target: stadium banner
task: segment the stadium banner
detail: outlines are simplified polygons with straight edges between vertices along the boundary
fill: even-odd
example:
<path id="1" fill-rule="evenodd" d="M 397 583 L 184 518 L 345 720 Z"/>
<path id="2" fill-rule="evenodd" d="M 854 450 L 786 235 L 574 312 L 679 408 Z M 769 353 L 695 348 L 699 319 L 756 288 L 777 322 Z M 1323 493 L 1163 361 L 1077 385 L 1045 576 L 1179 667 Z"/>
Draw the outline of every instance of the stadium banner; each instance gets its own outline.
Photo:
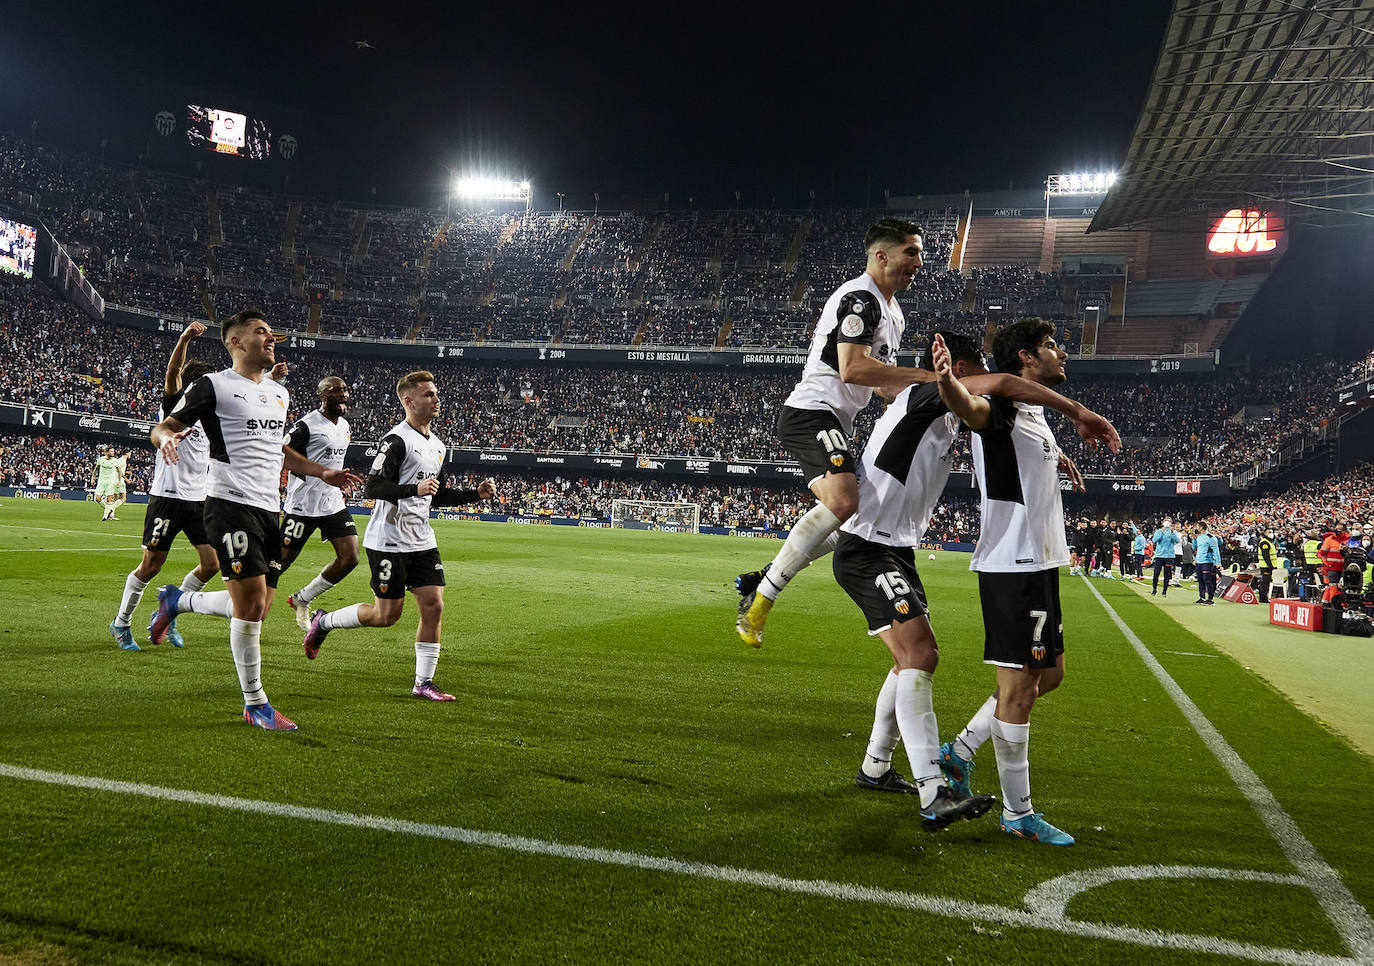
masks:
<path id="1" fill-rule="evenodd" d="M 612 348 L 571 345 L 462 344 L 346 339 L 286 332 L 277 352 L 306 351 L 372 359 L 425 363 L 450 360 L 464 363 L 575 366 L 777 369 L 799 369 L 806 363 L 806 350 L 724 350 L 703 348 L 633 347 Z M 1088 375 L 1212 372 L 1216 369 L 1216 359 L 1211 354 L 1197 357 L 1157 358 L 1072 358 L 1071 373 Z M 118 325 L 176 335 L 185 329 L 188 320 L 124 306 L 106 305 L 104 319 Z M 900 353 L 898 365 L 913 366 L 918 362 L 918 353 Z M 218 328 L 210 323 L 210 336 L 218 336 Z"/>
<path id="2" fill-rule="evenodd" d="M 0 497 L 14 498 L 24 500 L 94 501 L 94 489 L 68 489 L 42 485 L 30 486 L 0 486 Z M 124 497 L 127 504 L 147 504 L 149 500 L 148 493 L 128 490 Z"/>
<path id="3" fill-rule="evenodd" d="M 1342 387 L 1336 392 L 1336 405 L 1341 406 L 1350 405 L 1354 406 L 1374 398 L 1374 378 L 1367 378 Z"/>

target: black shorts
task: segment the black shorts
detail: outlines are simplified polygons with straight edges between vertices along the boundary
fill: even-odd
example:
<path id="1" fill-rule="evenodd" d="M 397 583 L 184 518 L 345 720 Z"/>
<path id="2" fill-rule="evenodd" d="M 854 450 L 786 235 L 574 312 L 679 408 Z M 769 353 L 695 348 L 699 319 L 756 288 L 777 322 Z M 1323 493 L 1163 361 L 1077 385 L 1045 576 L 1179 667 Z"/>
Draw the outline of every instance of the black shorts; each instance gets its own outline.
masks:
<path id="1" fill-rule="evenodd" d="M 150 497 L 145 513 L 145 525 L 141 544 L 147 550 L 167 552 L 178 533 L 184 533 L 192 545 L 204 545 L 208 542 L 205 529 L 202 503 L 155 495 Z"/>
<path id="2" fill-rule="evenodd" d="M 217 550 L 222 574 L 227 581 L 266 575 L 268 586 L 275 586 L 281 571 L 278 514 L 268 510 L 207 496 L 204 505 L 204 525 L 207 541 Z"/>
<path id="3" fill-rule="evenodd" d="M 1057 568 L 1043 571 L 1007 573 L 978 573 L 985 634 L 984 662 L 998 666 L 1018 668 L 1053 668 L 1064 650 L 1062 618 L 1059 595 L 1059 572 Z"/>
<path id="4" fill-rule="evenodd" d="M 314 517 L 287 513 L 283 518 L 280 530 L 281 544 L 284 550 L 302 547 L 313 533 L 318 529 L 321 535 L 321 540 L 326 541 L 346 537 L 357 537 L 356 525 L 350 512 L 346 508 L 329 515 Z"/>
<path id="5" fill-rule="evenodd" d="M 842 530 L 839 535 L 833 558 L 833 569 L 837 582 L 855 602 L 867 618 L 870 635 L 875 635 L 897 623 L 913 618 L 928 615 L 926 596 L 915 566 L 913 549 L 893 547 L 868 541 Z"/>
<path id="6" fill-rule="evenodd" d="M 370 586 L 378 599 L 403 599 L 407 590 L 427 586 L 445 586 L 445 580 L 442 560 L 438 549 L 408 552 L 400 551 L 379 551 L 368 548 L 366 552 L 371 573 Z"/>
<path id="7" fill-rule="evenodd" d="M 828 410 L 805 410 L 784 405 L 780 409 L 776 424 L 777 435 L 787 450 L 802 466 L 805 480 L 808 486 L 829 473 L 857 473 L 848 435 L 844 431 L 837 417 Z"/>

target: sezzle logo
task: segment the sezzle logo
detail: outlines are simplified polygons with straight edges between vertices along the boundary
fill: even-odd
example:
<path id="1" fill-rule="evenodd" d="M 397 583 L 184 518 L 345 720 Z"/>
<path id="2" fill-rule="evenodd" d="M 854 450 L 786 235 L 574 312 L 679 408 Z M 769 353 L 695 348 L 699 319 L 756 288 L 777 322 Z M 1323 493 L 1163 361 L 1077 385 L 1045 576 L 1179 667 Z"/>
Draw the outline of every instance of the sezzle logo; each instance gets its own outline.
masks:
<path id="1" fill-rule="evenodd" d="M 508 455 L 495 453 L 484 453 L 479 454 L 479 461 L 486 462 L 509 462 Z"/>
<path id="2" fill-rule="evenodd" d="M 86 428 L 99 429 L 102 421 L 99 417 L 89 416 L 85 416 L 78 420 L 78 426 Z"/>
<path id="3" fill-rule="evenodd" d="M 1139 481 L 1132 483 L 1123 483 L 1117 482 L 1112 484 L 1113 491 L 1132 492 L 1145 492 L 1146 487 L 1143 481 Z"/>

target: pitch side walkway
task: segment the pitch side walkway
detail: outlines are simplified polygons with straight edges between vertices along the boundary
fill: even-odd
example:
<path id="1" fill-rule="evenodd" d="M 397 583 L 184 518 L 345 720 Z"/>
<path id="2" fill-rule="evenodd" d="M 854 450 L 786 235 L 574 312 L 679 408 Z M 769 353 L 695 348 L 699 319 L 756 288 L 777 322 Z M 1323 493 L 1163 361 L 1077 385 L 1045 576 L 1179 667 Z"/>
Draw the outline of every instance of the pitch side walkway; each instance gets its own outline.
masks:
<path id="1" fill-rule="evenodd" d="M 1168 597 L 1151 596 L 1149 576 L 1140 584 L 1125 583 L 1164 611 L 1187 630 L 1210 643 L 1256 673 L 1292 700 L 1297 707 L 1350 741 L 1360 752 L 1374 757 L 1374 716 L 1368 712 L 1368 696 L 1374 689 L 1374 639 L 1315 633 L 1269 625 L 1267 605 L 1244 605 L 1218 599 L 1211 607 L 1196 605 L 1196 583 L 1185 580 L 1182 587 L 1171 587 Z M 1099 588 L 1108 581 L 1095 577 L 1092 582 Z M 1152 647 L 1163 647 L 1153 640 Z"/>

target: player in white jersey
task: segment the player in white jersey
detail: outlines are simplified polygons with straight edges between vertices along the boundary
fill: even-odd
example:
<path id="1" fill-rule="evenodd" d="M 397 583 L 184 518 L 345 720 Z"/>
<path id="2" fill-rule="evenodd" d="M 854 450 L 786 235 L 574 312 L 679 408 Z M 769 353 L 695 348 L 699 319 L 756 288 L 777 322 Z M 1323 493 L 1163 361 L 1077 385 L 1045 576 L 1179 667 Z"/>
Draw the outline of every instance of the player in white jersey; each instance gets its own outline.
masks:
<path id="1" fill-rule="evenodd" d="M 280 537 L 278 532 L 279 480 L 283 464 L 294 473 L 319 477 L 332 486 L 346 487 L 361 481 L 356 475 L 313 462 L 282 443 L 290 399 L 286 388 L 264 374 L 275 362 L 275 337 L 261 310 L 247 308 L 222 324 L 221 337 L 234 364 L 231 368 L 205 375 L 189 386 L 173 412 L 154 427 L 150 437 L 168 463 L 177 464 L 184 432 L 198 422 L 208 439 L 210 456 L 204 511 L 206 538 L 217 549 L 228 592 L 183 594 L 175 585 L 163 586 L 150 635 L 156 644 L 162 640 L 173 616 L 188 610 L 202 611 L 202 605 L 231 606 L 230 643 L 244 699 L 243 720 L 267 730 L 295 730 L 295 724 L 273 709 L 261 684 L 261 622 L 270 610 L 274 589 L 267 575 L 279 571 Z"/>
<path id="2" fill-rule="evenodd" d="M 108 629 L 122 650 L 140 650 L 129 625 L 147 584 L 160 572 L 175 536 L 183 532 L 198 554 L 199 564 L 185 575 L 179 589 L 186 592 L 199 592 L 218 569 L 218 559 L 204 532 L 203 504 L 208 463 L 208 441 L 199 426 L 191 426 L 181 437 L 177 464 L 157 460 L 145 517 L 142 561 L 127 577 L 117 614 Z M 182 332 L 168 360 L 158 421 L 164 420 L 179 403 L 184 387 L 214 369 L 208 362 L 186 358 L 192 341 L 206 331 L 206 325 L 192 321 Z M 185 645 L 174 619 L 168 627 L 166 639 L 178 648 Z"/>
<path id="3" fill-rule="evenodd" d="M 366 482 L 366 496 L 376 501 L 363 538 L 371 573 L 374 602 L 359 603 L 330 612 L 316 610 L 303 640 L 306 656 L 313 661 L 330 630 L 363 627 L 392 627 L 400 618 L 408 588 L 421 612 L 415 646 L 415 675 L 412 696 L 437 701 L 454 701 L 454 696 L 438 689 L 433 681 L 439 655 L 444 579 L 443 565 L 429 516 L 430 506 L 453 506 L 490 498 L 495 492 L 493 480 L 483 480 L 476 490 L 447 487 L 443 481 L 444 444 L 430 429 L 440 410 L 439 395 L 431 372 L 416 370 L 399 379 L 396 390 L 407 418 L 391 429 L 382 441 Z"/>
<path id="4" fill-rule="evenodd" d="M 894 661 L 878 697 L 872 734 L 855 784 L 861 789 L 919 794 L 924 824 L 933 831 L 958 818 L 982 816 L 995 801 L 989 796 L 974 796 L 965 788 L 945 788 L 938 752 L 939 741 L 932 696 L 933 678 L 939 657 L 924 590 L 915 563 L 915 554 L 950 475 L 960 423 L 943 402 L 936 384 L 928 384 L 906 388 L 875 424 L 859 467 L 860 508 L 841 528 L 833 562 L 836 579 L 868 618 L 869 634 L 882 638 Z M 934 352 L 953 356 L 952 371 L 972 393 L 995 393 L 1059 409 L 1072 419 L 1083 435 L 1119 448 L 1119 439 L 1109 421 L 1041 385 L 1007 374 L 988 374 L 980 346 L 968 336 L 936 332 L 921 366 L 931 370 Z M 904 738 L 915 784 L 906 781 L 891 765 L 897 738 Z"/>
<path id="5" fill-rule="evenodd" d="M 735 583 L 742 596 L 735 628 L 742 639 L 756 648 L 762 645 L 763 628 L 774 601 L 798 571 L 833 550 L 836 532 L 860 504 L 850 439 L 856 414 L 868 404 L 875 389 L 890 400 L 908 386 L 933 380 L 930 372 L 896 365 L 905 320 L 895 295 L 909 288 L 923 263 L 922 227 L 901 219 L 885 219 L 869 228 L 863 240 L 868 262 L 864 273 L 840 286 L 827 301 L 814 330 L 812 345 L 802 376 L 778 413 L 777 432 L 786 449 L 799 461 L 817 504 L 797 521 L 773 561 L 764 570 L 740 575 Z"/>
<path id="6" fill-rule="evenodd" d="M 295 609 L 297 623 L 303 631 L 309 629 L 310 601 L 337 584 L 355 568 L 359 560 L 358 540 L 354 521 L 339 490 L 314 477 L 290 474 L 281 529 L 281 574 L 287 571 L 316 529 L 334 548 L 335 558 L 301 590 L 288 596 L 288 603 Z M 348 420 L 343 416 L 348 410 L 350 399 L 348 387 L 341 377 L 331 376 L 320 380 L 316 390 L 322 405 L 296 422 L 288 434 L 287 445 L 324 466 L 343 469 L 351 436 Z"/>
<path id="7" fill-rule="evenodd" d="M 953 779 L 967 781 L 968 766 L 984 731 L 993 741 L 1002 793 L 1002 830 L 1020 838 L 1052 845 L 1073 845 L 1074 839 L 1032 809 L 1028 761 L 1029 716 L 1037 697 L 1057 687 L 1064 677 L 1064 638 L 1058 586 L 1059 568 L 1069 563 L 1059 483 L 1061 467 L 1078 490 L 1084 487 L 1075 464 L 1061 453 L 1040 407 L 1005 399 L 974 396 L 953 376 L 947 356 L 936 360 L 941 398 L 974 432 L 974 469 L 980 493 L 981 534 L 969 568 L 977 572 L 985 632 L 984 661 L 996 667 L 997 690 L 959 737 L 942 749 L 942 762 Z M 1052 324 L 1030 317 L 1003 328 L 993 341 L 994 356 L 1000 371 L 1018 373 L 1047 387 L 1063 382 L 1067 355 L 1056 343 Z"/>

